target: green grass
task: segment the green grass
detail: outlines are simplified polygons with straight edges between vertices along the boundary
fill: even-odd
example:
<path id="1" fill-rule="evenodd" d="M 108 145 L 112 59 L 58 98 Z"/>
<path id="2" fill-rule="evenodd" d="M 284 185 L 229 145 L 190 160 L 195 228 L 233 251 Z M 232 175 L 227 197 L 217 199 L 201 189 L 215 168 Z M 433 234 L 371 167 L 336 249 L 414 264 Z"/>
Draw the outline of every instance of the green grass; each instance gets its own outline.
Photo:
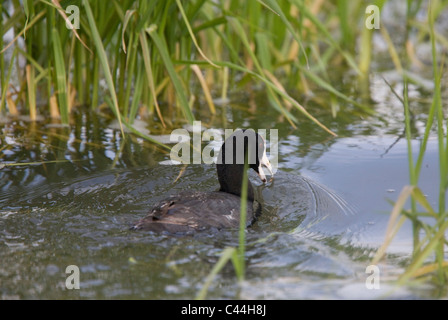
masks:
<path id="1" fill-rule="evenodd" d="M 47 98 L 56 97 L 58 114 L 62 123 L 69 124 L 71 108 L 85 104 L 95 109 L 106 102 L 121 126 L 123 120 L 129 124 L 140 114 L 156 115 L 163 127 L 178 121 L 193 122 L 196 116 L 190 105 L 192 79 L 200 83 L 211 112 L 215 111 L 211 92 L 221 90 L 221 96 L 228 97 L 227 89 L 240 86 L 235 81 L 236 75 L 243 74 L 250 83 L 264 83 L 272 106 L 280 112 L 294 128 L 299 119 L 284 107 L 290 103 L 312 121 L 330 133 L 334 134 L 327 126 L 308 113 L 288 91 L 308 87 L 307 80 L 311 80 L 319 88 L 330 91 L 340 98 L 368 110 L 365 106 L 340 93 L 327 79 L 324 68 L 311 68 L 341 56 L 349 68 L 359 73 L 354 50 L 347 50 L 345 44 L 356 36 L 345 21 L 341 25 L 344 38 L 336 40 L 326 20 L 339 16 L 332 13 L 333 3 L 323 4 L 319 7 L 312 7 L 310 1 L 296 0 L 274 1 L 268 0 L 243 3 L 233 0 L 215 2 L 208 0 L 186 1 L 174 0 L 162 1 L 126 0 L 109 2 L 85 0 L 61 1 L 29 0 L 22 2 L 12 0 L 3 2 L 0 32 L 2 36 L 12 29 L 17 35 L 13 41 L 4 45 L 0 55 L 2 104 L 1 111 L 6 115 L 14 110 L 8 106 L 5 94 L 13 97 L 15 91 L 7 87 L 5 51 L 13 49 L 20 37 L 25 41 L 24 50 L 19 52 L 30 66 L 18 73 L 17 80 L 28 94 L 14 96 L 14 101 L 22 114 L 28 114 L 33 118 L 50 113 L 50 106 L 36 105 L 36 96 Z M 69 4 L 79 6 L 80 29 L 67 29 L 65 19 L 72 14 L 64 11 Z M 323 58 L 315 49 L 322 44 L 328 47 Z M 338 5 L 340 18 L 349 6 Z M 179 110 L 174 114 L 167 112 L 165 108 Z M 199 69 L 190 69 L 190 64 L 197 64 Z M 355 1 L 358 8 L 362 9 L 361 1 Z M 323 15 L 328 18 L 322 21 L 317 15 Z M 168 102 L 162 109 L 160 101 Z M 101 82 L 105 83 L 106 89 L 102 88 Z"/>
<path id="2" fill-rule="evenodd" d="M 443 286 L 448 282 L 448 262 L 445 258 L 446 250 L 448 243 L 446 237 L 448 229 L 448 212 L 446 206 L 446 194 L 448 186 L 448 140 L 446 136 L 447 121 L 444 116 L 441 94 L 442 86 L 441 78 L 443 72 L 445 57 L 439 60 L 437 56 L 434 26 L 435 19 L 438 14 L 430 4 L 428 12 L 429 33 L 432 50 L 433 76 L 434 90 L 432 102 L 428 115 L 424 133 L 419 147 L 416 161 L 413 155 L 411 125 L 411 117 L 408 94 L 408 80 L 404 73 L 403 78 L 404 85 L 402 102 L 404 108 L 406 135 L 408 150 L 408 160 L 410 185 L 404 187 L 393 208 L 386 233 L 386 238 L 383 244 L 379 249 L 372 263 L 376 265 L 385 254 L 387 248 L 407 218 L 412 222 L 414 245 L 411 261 L 401 276 L 397 279 L 399 284 L 403 284 L 416 277 L 425 277 L 431 279 L 438 285 Z M 424 191 L 418 187 L 418 183 L 428 140 L 430 136 L 430 132 L 434 125 L 436 126 L 439 160 L 439 184 L 438 207 L 433 209 L 424 195 Z M 403 209 L 409 198 L 411 202 L 411 209 Z M 424 210 L 419 210 L 418 205 Z M 433 218 L 428 222 L 428 217 Z"/>
<path id="3" fill-rule="evenodd" d="M 283 116 L 286 125 L 296 128 L 302 116 L 333 136 L 337 134 L 316 115 L 311 115 L 297 97 L 323 89 L 332 96 L 327 104 L 334 117 L 345 110 L 338 105 L 349 105 L 357 109 L 362 117 L 376 112 L 365 101 L 341 91 L 331 74 L 334 69 L 360 76 L 362 87 L 367 89 L 374 50 L 372 39 L 374 31 L 364 28 L 366 2 L 361 0 L 314 1 L 308 0 L 261 0 L 255 1 L 169 0 L 165 1 L 131 0 L 96 1 L 92 0 L 10 0 L 0 2 L 0 34 L 3 40 L 8 32 L 14 32 L 14 40 L 4 43 L 0 52 L 0 79 L 1 83 L 0 116 L 28 115 L 32 121 L 44 116 L 58 117 L 62 124 L 70 124 L 73 109 L 82 105 L 99 110 L 105 103 L 120 125 L 122 134 L 124 126 L 134 134 L 160 145 L 157 141 L 135 129 L 132 124 L 137 117 L 145 116 L 155 118 L 166 131 L 199 118 L 193 92 L 199 84 L 211 115 L 217 111 L 212 98 L 228 98 L 231 92 L 246 91 L 250 87 L 261 84 L 273 109 Z M 430 1 L 406 0 L 406 32 L 400 45 L 394 44 L 385 25 L 378 31 L 388 45 L 390 57 L 405 83 L 415 80 L 408 71 L 409 53 L 406 48 L 409 32 L 416 32 L 421 43 L 429 37 L 432 49 L 434 96 L 417 158 L 413 158 L 409 102 L 406 84 L 403 96 L 410 182 L 410 186 L 404 188 L 393 209 L 385 243 L 380 249 L 375 261 L 385 254 L 387 246 L 406 218 L 413 222 L 414 248 L 412 261 L 400 281 L 434 272 L 439 283 L 447 283 L 445 253 L 447 218 L 445 194 L 448 183 L 448 143 L 441 94 L 443 61 L 436 53 L 436 44 L 448 49 L 448 38 L 434 30 L 434 23 L 448 4 L 446 0 Z M 438 208 L 431 208 L 422 195 L 418 182 L 430 132 L 437 125 L 440 171 Z M 240 234 L 239 249 L 225 251 L 207 282 L 214 277 L 227 260 L 232 259 L 239 278 L 244 274 L 244 234 Z M 67 29 L 65 7 L 76 4 L 80 10 L 80 29 Z M 430 3 L 431 7 L 426 24 L 416 20 L 417 13 Z M 381 9 L 387 4 L 387 0 L 376 0 L 371 2 Z M 434 218 L 432 225 L 421 220 L 426 215 Z M 403 210 L 407 198 L 411 198 L 411 209 Z M 26 66 L 21 68 L 18 60 L 26 60 Z M 50 103 L 38 104 L 39 99 Z M 419 205 L 426 212 L 419 212 Z M 24 42 L 19 48 L 19 39 Z"/>
<path id="4" fill-rule="evenodd" d="M 245 257 L 246 245 L 246 236 L 247 214 L 247 203 L 248 185 L 249 181 L 248 176 L 248 171 L 249 167 L 248 163 L 249 151 L 245 155 L 245 161 L 242 187 L 241 188 L 240 217 L 240 222 L 238 236 L 238 248 L 232 247 L 228 247 L 223 250 L 218 261 L 215 265 L 206 279 L 204 284 L 196 297 L 197 300 L 201 300 L 205 299 L 210 285 L 216 276 L 224 267 L 229 261 L 231 261 L 235 271 L 237 278 L 240 282 L 244 280 L 246 265 Z"/>

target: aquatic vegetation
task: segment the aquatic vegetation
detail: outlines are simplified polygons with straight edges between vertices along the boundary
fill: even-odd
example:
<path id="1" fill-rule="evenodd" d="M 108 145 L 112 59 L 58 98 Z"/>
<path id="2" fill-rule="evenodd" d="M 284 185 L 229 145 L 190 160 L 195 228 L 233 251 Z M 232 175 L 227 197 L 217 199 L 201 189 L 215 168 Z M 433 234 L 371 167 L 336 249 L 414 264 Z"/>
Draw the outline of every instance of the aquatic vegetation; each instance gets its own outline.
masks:
<path id="1" fill-rule="evenodd" d="M 270 103 L 294 127 L 298 120 L 289 110 L 294 107 L 330 133 L 335 134 L 310 114 L 288 91 L 294 88 L 310 93 L 309 81 L 366 110 L 364 106 L 339 91 L 328 81 L 324 65 L 340 56 L 355 72 L 359 72 L 352 50 L 345 50 L 317 15 L 324 14 L 330 18 L 333 4 L 318 3 L 311 6 L 306 1 L 256 1 L 249 3 L 234 1 L 215 2 L 202 0 L 182 2 L 178 0 L 160 2 L 152 1 L 114 1 L 110 3 L 94 1 L 50 1 L 29 0 L 22 2 L 12 0 L 1 3 L 0 33 L 6 43 L 0 54 L 2 81 L 2 97 L 0 112 L 13 115 L 17 112 L 29 115 L 33 121 L 40 114 L 49 114 L 67 124 L 70 119 L 71 109 L 79 105 L 90 105 L 93 110 L 106 103 L 119 122 L 131 124 L 138 115 L 155 115 L 163 127 L 175 121 L 191 122 L 195 119 L 194 95 L 191 85 L 192 81 L 200 83 L 211 114 L 216 113 L 210 90 L 221 90 L 221 97 L 226 101 L 228 88 L 241 87 L 261 82 L 265 85 Z M 345 32 L 341 43 L 348 43 L 352 33 L 345 22 L 341 27 Z M 9 81 L 11 73 L 6 72 L 6 65 L 16 66 L 15 80 Z M 326 41 L 324 52 L 320 53 L 321 39 Z M 15 34 L 13 39 L 6 40 L 5 35 Z M 347 6 L 346 1 L 340 1 L 339 7 Z M 13 50 L 19 50 L 14 55 L 6 55 Z M 168 101 L 162 107 L 158 101 Z"/>
<path id="2" fill-rule="evenodd" d="M 123 139 L 126 129 L 165 151 L 169 148 L 133 126 L 137 119 L 151 119 L 155 131 L 167 131 L 198 119 L 204 114 L 215 115 L 233 92 L 250 92 L 261 86 L 270 105 L 279 114 L 278 121 L 295 130 L 305 119 L 330 136 L 335 136 L 338 131 L 316 113 L 311 113 L 301 99 L 312 99 L 337 117 L 353 111 L 360 119 L 376 113 L 371 100 L 375 95 L 369 86 L 375 50 L 375 36 L 380 36 L 387 48 L 389 62 L 405 84 L 402 94 L 396 94 L 403 102 L 405 135 L 408 145 L 410 186 L 405 186 L 393 207 L 385 241 L 373 261 L 378 263 L 401 225 L 408 219 L 413 222 L 414 254 L 405 272 L 398 280 L 403 283 L 414 277 L 434 275 L 440 285 L 447 282 L 446 241 L 447 221 L 446 196 L 448 169 L 448 144 L 442 96 L 442 81 L 445 59 L 440 53 L 448 48 L 446 35 L 437 31 L 434 25 L 448 5 L 447 0 L 403 1 L 405 29 L 399 42 L 387 26 L 371 19 L 376 12 L 368 10 L 366 2 L 359 0 L 318 1 L 300 0 L 217 1 L 207 0 L 181 1 L 114 0 L 110 1 L 68 0 L 7 0 L 0 3 L 0 34 L 4 42 L 0 54 L 0 118 L 26 116 L 33 122 L 45 116 L 65 126 L 77 120 L 74 110 L 82 105 L 116 120 Z M 430 41 L 434 93 L 416 160 L 411 142 L 413 135 L 407 83 L 420 85 L 423 81 L 409 69 L 411 62 L 416 63 L 415 51 L 416 44 Z M 438 207 L 430 206 L 419 186 L 419 179 L 428 140 L 434 127 L 439 145 L 439 166 L 440 174 Z M 211 282 L 228 261 L 232 261 L 238 280 L 245 279 L 245 233 L 242 227 L 239 234 L 239 247 L 225 248 L 197 297 L 204 298 Z M 350 90 L 344 90 L 341 77 L 334 77 L 334 71 L 358 78 L 350 83 Z M 381 12 L 389 2 L 385 0 L 375 0 L 370 3 Z M 326 92 L 330 98 L 323 102 L 313 95 L 313 91 Z M 422 22 L 416 16 L 428 10 L 427 21 Z M 363 27 L 373 20 L 379 29 Z M 405 209 L 407 199 L 411 199 L 410 209 Z M 10 162 L 1 166 L 15 166 Z M 410 41 L 410 34 L 417 35 Z"/>
<path id="3" fill-rule="evenodd" d="M 448 141 L 445 132 L 447 125 L 443 110 L 441 94 L 441 79 L 443 72 L 444 62 L 439 66 L 435 42 L 436 43 L 434 27 L 435 16 L 430 3 L 428 12 L 429 30 L 430 36 L 432 57 L 434 90 L 432 103 L 429 111 L 424 133 L 417 155 L 417 160 L 415 161 L 411 142 L 412 138 L 411 129 L 411 117 L 409 103 L 407 78 L 404 79 L 403 98 L 400 98 L 404 108 L 406 131 L 406 138 L 408 146 L 408 159 L 410 182 L 410 186 L 405 186 L 395 204 L 390 218 L 385 241 L 378 251 L 373 261 L 374 264 L 378 263 L 385 253 L 389 244 L 406 219 L 411 220 L 413 225 L 414 247 L 412 258 L 404 273 L 398 278 L 398 283 L 403 284 L 411 278 L 434 275 L 437 284 L 444 285 L 448 282 L 448 262 L 445 257 L 448 243 L 446 237 L 448 226 L 448 212 L 446 206 L 446 194 L 448 186 Z M 439 160 L 439 184 L 438 207 L 434 208 L 430 205 L 422 190 L 417 186 L 428 140 L 430 135 L 430 131 L 433 126 L 436 126 L 437 133 Z M 411 208 L 405 210 L 404 206 L 409 197 L 411 201 Z M 419 204 L 425 211 L 420 211 L 416 204 Z M 432 218 L 429 222 L 428 217 Z"/>

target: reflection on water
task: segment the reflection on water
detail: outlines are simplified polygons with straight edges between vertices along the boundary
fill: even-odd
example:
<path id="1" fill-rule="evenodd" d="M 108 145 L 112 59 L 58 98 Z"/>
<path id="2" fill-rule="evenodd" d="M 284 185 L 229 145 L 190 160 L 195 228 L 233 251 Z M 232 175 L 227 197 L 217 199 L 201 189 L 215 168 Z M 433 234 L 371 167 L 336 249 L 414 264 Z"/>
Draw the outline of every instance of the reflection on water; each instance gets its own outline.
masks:
<path id="1" fill-rule="evenodd" d="M 130 134 L 123 140 L 110 122 L 90 112 L 78 110 L 76 116 L 78 121 L 69 127 L 62 127 L 43 122 L 31 124 L 19 119 L 2 124 L 0 161 L 4 164 L 19 163 L 35 163 L 16 166 L 5 165 L 0 171 L 0 298 L 193 298 L 197 293 L 224 247 L 237 245 L 238 235 L 236 229 L 210 234 L 206 232 L 183 238 L 127 230 L 131 224 L 147 214 L 150 206 L 170 194 L 188 190 L 216 190 L 218 186 L 214 167 L 209 165 L 174 166 L 160 164 L 169 161 L 169 153 Z M 319 119 L 339 134 L 340 138 L 332 138 L 306 119 L 295 131 L 280 121 L 276 112 L 261 106 L 256 118 L 239 108 L 227 109 L 223 107 L 221 115 L 202 124 L 217 129 L 244 127 L 261 128 L 275 128 L 279 130 L 279 169 L 273 181 L 264 186 L 251 176 L 257 192 L 262 197 L 263 212 L 255 225 L 247 231 L 247 278 L 241 287 L 237 284 L 230 264 L 217 278 L 209 293 L 210 298 L 377 298 L 389 290 L 386 282 L 380 293 L 365 288 L 366 268 L 374 251 L 382 241 L 391 206 L 386 199 L 395 200 L 402 187 L 408 183 L 406 145 L 398 137 L 402 133 L 401 122 L 394 117 L 386 118 L 380 108 L 378 115 L 368 119 L 359 117 L 358 112 L 348 112 L 335 119 L 329 114 L 319 114 Z M 381 268 L 385 279 L 398 274 L 411 249 L 408 229 L 404 228 L 391 248 L 394 253 Z M 437 158 L 435 142 L 431 140 L 422 170 L 421 185 L 432 205 L 436 202 Z M 81 290 L 67 290 L 65 268 L 69 265 L 79 265 L 81 277 Z M 430 288 L 401 288 L 393 293 L 394 297 L 431 297 Z M 321 107 L 310 103 L 311 113 L 318 114 Z M 224 116 L 233 121 L 225 124 L 220 119 Z M 263 106 L 264 97 L 260 96 L 256 104 Z M 417 117 L 413 123 L 418 130 L 419 123 Z M 161 130 L 150 134 L 168 134 Z"/>

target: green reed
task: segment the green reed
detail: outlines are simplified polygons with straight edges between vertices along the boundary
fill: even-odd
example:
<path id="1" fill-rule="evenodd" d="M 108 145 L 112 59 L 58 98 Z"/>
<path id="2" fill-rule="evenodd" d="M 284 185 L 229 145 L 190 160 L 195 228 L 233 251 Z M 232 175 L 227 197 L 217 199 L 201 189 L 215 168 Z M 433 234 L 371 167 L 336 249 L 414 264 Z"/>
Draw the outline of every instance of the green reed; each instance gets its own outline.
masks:
<path id="1" fill-rule="evenodd" d="M 41 114 L 59 118 L 66 125 L 72 120 L 71 110 L 82 104 L 96 110 L 106 103 L 117 121 L 133 133 L 159 144 L 150 137 L 137 131 L 132 125 L 136 117 L 148 115 L 159 120 L 161 127 L 173 127 L 183 122 L 192 122 L 198 115 L 192 102 L 192 84 L 200 83 L 211 113 L 213 113 L 212 100 L 206 92 L 220 92 L 220 97 L 228 97 L 227 88 L 234 90 L 245 90 L 254 84 L 263 84 L 270 103 L 294 129 L 302 115 L 331 134 L 336 134 L 305 109 L 292 92 L 308 94 L 315 88 L 327 91 L 331 96 L 330 107 L 334 116 L 338 113 L 337 99 L 362 110 L 363 115 L 373 113 L 372 109 L 340 91 L 328 75 L 333 68 L 345 66 L 345 70 L 359 75 L 367 81 L 372 59 L 372 31 L 364 28 L 366 2 L 359 0 L 318 1 L 304 0 L 213 1 L 209 0 L 179 1 L 117 0 L 105 1 L 83 0 L 10 0 L 0 2 L 0 35 L 4 41 L 0 55 L 0 77 L 1 85 L 0 116 L 29 115 L 33 121 Z M 414 222 L 414 249 L 413 276 L 431 252 L 436 253 L 439 280 L 445 279 L 443 255 L 446 225 L 446 205 L 445 200 L 448 148 L 444 139 L 440 81 L 441 74 L 433 47 L 434 79 L 434 100 L 428 114 L 428 122 L 417 160 L 413 161 L 410 148 L 410 182 L 413 187 L 404 191 L 403 195 L 413 199 L 411 211 L 402 211 L 398 204 L 395 209 L 391 222 L 402 221 L 397 214 L 401 212 Z M 435 123 L 438 128 L 440 167 L 439 207 L 435 211 L 429 208 L 417 186 L 424 153 L 430 130 Z M 414 19 L 424 2 L 407 0 L 407 29 L 415 28 L 423 35 L 430 35 L 432 46 L 438 42 L 447 48 L 448 40 L 445 35 L 436 33 L 433 27 L 434 20 L 446 6 L 446 1 L 431 1 L 432 12 L 428 20 L 430 24 L 421 24 Z M 80 29 L 68 29 L 66 9 L 70 4 L 79 7 Z M 422 223 L 416 203 L 425 207 L 427 215 L 433 216 L 436 222 L 431 226 Z M 399 69 L 403 67 L 389 40 L 391 56 Z M 12 30 L 15 39 L 5 44 L 5 35 Z M 371 3 L 383 8 L 387 0 L 376 0 Z M 19 68 L 19 59 L 27 61 L 25 68 Z M 413 80 L 403 70 L 405 82 Z M 389 236 L 397 230 L 392 223 Z M 39 105 L 37 100 L 53 102 Z M 420 238 L 422 227 L 427 236 Z M 387 41 L 385 28 L 382 32 Z M 232 258 L 234 253 L 226 251 Z M 407 101 L 407 91 L 403 99 Z"/>
<path id="2" fill-rule="evenodd" d="M 248 160 L 250 156 L 248 151 L 245 155 L 245 163 L 241 191 L 240 214 L 240 222 L 238 236 L 238 247 L 228 247 L 223 250 L 217 262 L 207 277 L 204 284 L 196 297 L 197 300 L 202 300 L 206 298 L 209 287 L 218 273 L 222 270 L 229 261 L 231 261 L 237 277 L 240 282 L 244 280 L 246 265 L 245 257 L 246 245 L 247 208 L 248 183 L 250 183 L 248 177 L 248 168 L 249 170 Z"/>
<path id="3" fill-rule="evenodd" d="M 412 221 L 414 249 L 411 260 L 404 272 L 398 279 L 398 283 L 402 284 L 413 278 L 424 276 L 428 277 L 433 276 L 437 284 L 445 286 L 448 281 L 448 262 L 445 258 L 445 254 L 448 243 L 445 235 L 448 230 L 448 212 L 446 208 L 446 194 L 448 186 L 448 141 L 446 134 L 447 121 L 444 117 L 441 93 L 442 85 L 441 81 L 445 58 L 438 59 L 436 47 L 436 37 L 434 29 L 434 22 L 440 11 L 435 11 L 430 3 L 428 13 L 429 34 L 432 48 L 433 78 L 434 89 L 432 102 L 429 111 L 424 133 L 418 151 L 416 161 L 413 155 L 411 128 L 411 116 L 409 103 L 407 77 L 403 73 L 404 85 L 402 102 L 404 107 L 405 121 L 405 130 L 408 149 L 408 161 L 410 181 L 410 185 L 403 188 L 391 214 L 385 240 L 373 260 L 374 264 L 379 262 L 385 253 L 388 246 L 406 219 Z M 428 202 L 423 192 L 418 186 L 418 182 L 430 133 L 435 124 L 437 131 L 439 162 L 439 183 L 438 208 L 433 208 Z M 409 197 L 411 201 L 411 209 L 404 209 L 404 206 Z M 418 205 L 425 210 L 420 212 Z M 433 218 L 428 223 L 428 217 Z"/>
<path id="4" fill-rule="evenodd" d="M 361 1 L 356 1 L 356 9 L 339 0 L 337 14 L 333 12 L 333 3 L 314 5 L 312 1 L 298 0 L 275 1 L 271 0 L 244 2 L 232 0 L 216 2 L 209 0 L 185 1 L 176 0 L 160 1 L 130 0 L 114 1 L 68 0 L 12 0 L 1 3 L 0 33 L 2 37 L 12 29 L 17 35 L 11 43 L 5 43 L 0 54 L 1 92 L 13 98 L 21 113 L 30 115 L 32 119 L 49 113 L 50 106 L 36 104 L 37 97 L 55 101 L 58 109 L 50 115 L 60 117 L 62 123 L 69 123 L 72 108 L 83 104 L 95 109 L 105 102 L 118 121 L 131 124 L 138 115 L 156 115 L 162 126 L 179 121 L 192 122 L 195 117 L 194 107 L 190 106 L 192 81 L 200 83 L 212 114 L 214 112 L 213 97 L 207 94 L 215 89 L 235 87 L 235 75 L 243 74 L 246 83 L 271 83 L 266 87 L 268 98 L 274 108 L 284 115 L 285 119 L 295 128 L 298 120 L 286 106 L 291 104 L 312 121 L 331 133 L 317 118 L 310 116 L 288 92 L 290 89 L 301 88 L 309 89 L 308 80 L 352 104 L 353 101 L 333 87 L 325 73 L 325 65 L 339 55 L 354 72 L 359 72 L 354 53 L 354 47 L 349 45 L 356 37 L 355 29 L 350 27 L 345 17 L 356 14 L 363 20 Z M 7 62 L 5 52 L 18 45 L 18 39 L 24 40 L 24 46 L 18 54 L 26 59 L 27 68 L 18 72 L 16 81 L 27 95 L 17 94 L 5 77 Z M 327 21 L 334 17 L 341 18 L 342 39 L 335 38 Z M 74 22 L 72 12 L 65 9 L 74 4 L 79 10 L 79 29 L 66 28 L 66 21 Z M 5 114 L 11 113 L 8 100 L 1 95 L 6 107 L 0 110 Z M 317 49 L 323 41 L 327 45 L 322 55 Z M 201 70 L 189 68 L 194 62 Z M 324 15 L 326 19 L 320 20 L 317 15 Z M 167 102 L 160 106 L 159 101 Z M 223 89 L 222 96 L 227 96 Z"/>

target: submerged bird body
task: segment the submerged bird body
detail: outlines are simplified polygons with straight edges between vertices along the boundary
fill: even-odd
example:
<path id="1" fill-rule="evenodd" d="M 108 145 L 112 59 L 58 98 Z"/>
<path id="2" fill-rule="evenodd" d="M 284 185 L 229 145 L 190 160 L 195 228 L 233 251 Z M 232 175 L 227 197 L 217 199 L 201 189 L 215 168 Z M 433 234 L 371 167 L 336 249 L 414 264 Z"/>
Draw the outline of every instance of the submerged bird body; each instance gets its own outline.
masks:
<path id="1" fill-rule="evenodd" d="M 203 192 L 181 193 L 170 197 L 158 203 L 152 210 L 149 215 L 138 222 L 133 228 L 139 230 L 149 230 L 158 232 L 179 233 L 194 231 L 199 231 L 208 228 L 224 229 L 231 228 L 239 228 L 240 218 L 240 207 L 241 197 L 224 192 L 216 191 L 218 192 Z M 257 202 L 248 201 L 247 206 L 246 215 L 248 223 L 245 225 L 249 226 L 255 219 L 260 207 Z"/>
<path id="2" fill-rule="evenodd" d="M 147 216 L 136 223 L 131 229 L 136 230 L 148 230 L 157 232 L 180 233 L 203 230 L 209 228 L 223 229 L 238 228 L 240 224 L 241 189 L 244 172 L 244 164 L 236 158 L 241 154 L 246 155 L 253 152 L 256 156 L 255 161 L 248 166 L 254 169 L 258 174 L 263 182 L 267 181 L 261 168 L 263 164 L 272 173 L 270 164 L 266 157 L 264 139 L 252 130 L 238 130 L 225 141 L 218 156 L 217 171 L 220 187 L 219 191 L 211 192 L 192 192 L 173 195 L 155 205 Z M 246 218 L 246 226 L 251 225 L 261 211 L 261 206 L 254 196 L 252 185 L 248 180 Z M 253 133 L 255 140 L 244 137 L 237 142 L 238 134 L 248 135 Z M 248 158 L 243 157 L 246 162 Z"/>

